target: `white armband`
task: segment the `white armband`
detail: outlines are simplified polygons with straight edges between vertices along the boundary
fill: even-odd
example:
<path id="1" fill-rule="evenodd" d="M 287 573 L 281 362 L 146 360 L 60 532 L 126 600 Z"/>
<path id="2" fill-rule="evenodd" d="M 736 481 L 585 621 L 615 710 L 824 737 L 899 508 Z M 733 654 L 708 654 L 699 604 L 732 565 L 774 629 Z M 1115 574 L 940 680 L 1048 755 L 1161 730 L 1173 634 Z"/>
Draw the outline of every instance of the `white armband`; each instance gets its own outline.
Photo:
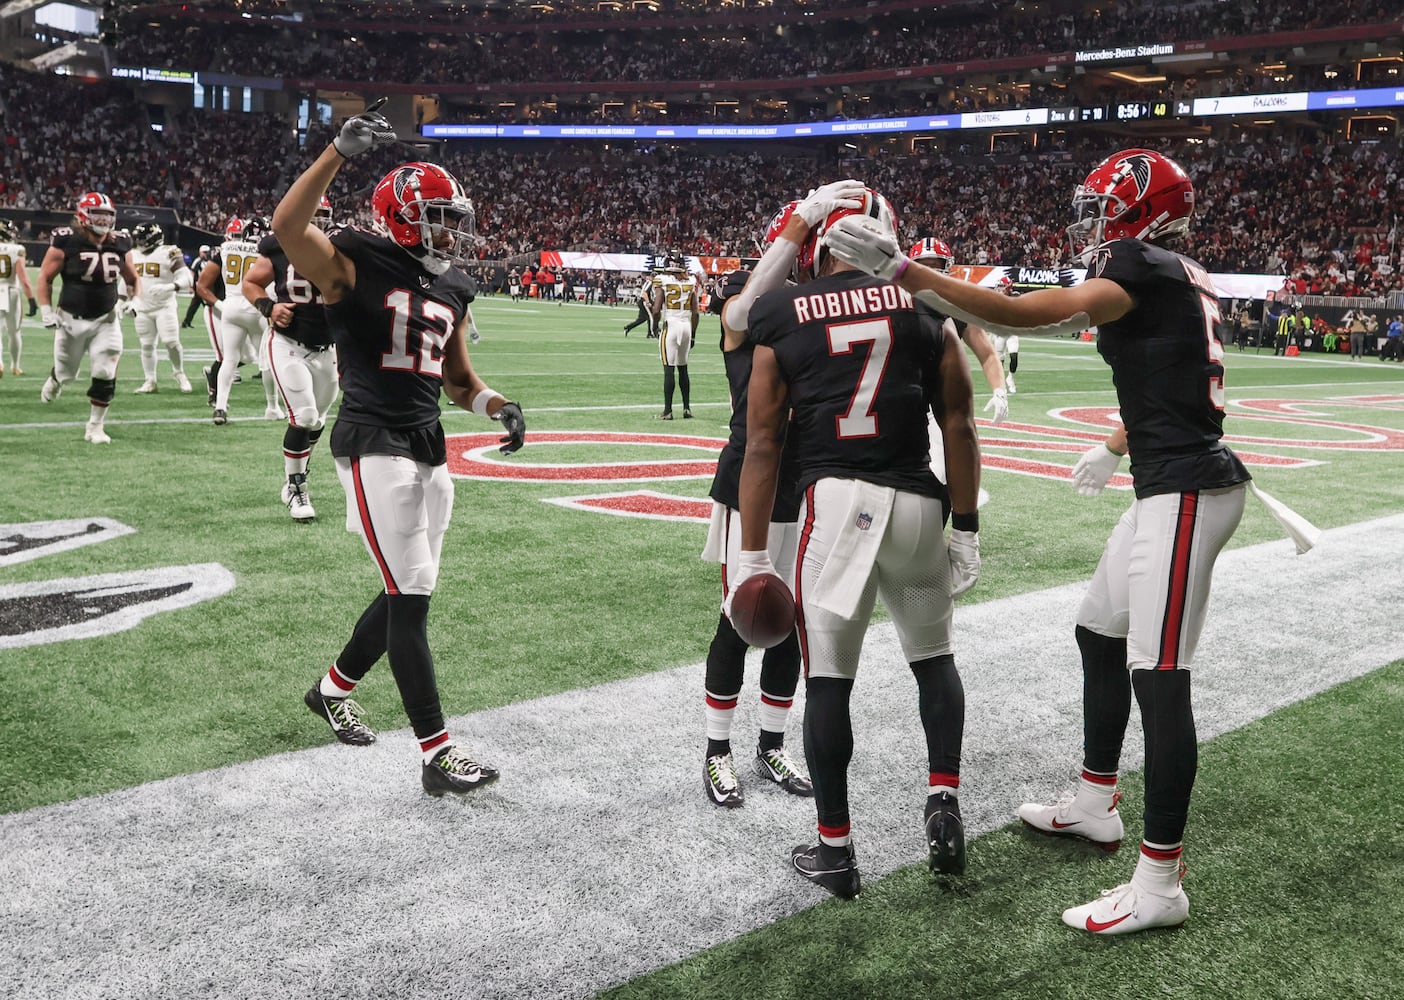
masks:
<path id="1" fill-rule="evenodd" d="M 958 320 L 979 326 L 989 333 L 1007 337 L 1022 335 L 1049 336 L 1065 336 L 1086 330 L 1092 325 L 1088 312 L 1078 312 L 1055 323 L 1036 326 L 1007 326 L 970 313 L 948 301 L 932 290 L 923 289 L 913 296 L 939 312 Z"/>
<path id="2" fill-rule="evenodd" d="M 485 387 L 474 396 L 471 405 L 471 411 L 478 416 L 488 417 L 488 406 L 493 398 L 506 399 L 494 390 Z"/>

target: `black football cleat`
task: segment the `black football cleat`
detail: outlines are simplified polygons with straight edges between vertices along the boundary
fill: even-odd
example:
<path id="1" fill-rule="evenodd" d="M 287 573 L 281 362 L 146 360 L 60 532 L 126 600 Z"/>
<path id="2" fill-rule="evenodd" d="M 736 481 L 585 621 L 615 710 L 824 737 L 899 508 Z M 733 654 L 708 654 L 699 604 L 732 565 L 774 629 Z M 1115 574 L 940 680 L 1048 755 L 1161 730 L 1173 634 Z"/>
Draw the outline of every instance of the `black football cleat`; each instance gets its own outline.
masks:
<path id="1" fill-rule="evenodd" d="M 833 847 L 820 843 L 812 845 L 800 845 L 792 848 L 792 865 L 799 874 L 842 899 L 855 899 L 861 892 L 860 877 L 852 844 L 841 847 Z"/>
<path id="2" fill-rule="evenodd" d="M 376 734 L 365 722 L 363 709 L 351 698 L 329 698 L 321 694 L 319 684 L 315 684 L 304 696 L 304 702 L 311 711 L 327 722 L 336 738 L 344 744 L 358 746 L 370 745 L 376 741 Z"/>
<path id="3" fill-rule="evenodd" d="M 473 760 L 463 749 L 451 744 L 438 752 L 429 762 L 422 765 L 421 777 L 424 790 L 429 794 L 437 797 L 447 793 L 461 794 L 470 792 L 495 782 L 499 776 L 499 770 Z"/>
<path id="4" fill-rule="evenodd" d="M 795 763 L 785 751 L 782 746 L 768 750 L 758 748 L 755 765 L 755 770 L 764 778 L 777 785 L 789 794 L 801 797 L 814 797 L 814 792 L 812 782 L 801 773 Z"/>
<path id="5" fill-rule="evenodd" d="M 957 798 L 944 792 L 929 796 L 926 808 L 925 827 L 929 850 L 929 863 L 932 874 L 961 875 L 966 871 L 966 853 L 964 831 Z"/>

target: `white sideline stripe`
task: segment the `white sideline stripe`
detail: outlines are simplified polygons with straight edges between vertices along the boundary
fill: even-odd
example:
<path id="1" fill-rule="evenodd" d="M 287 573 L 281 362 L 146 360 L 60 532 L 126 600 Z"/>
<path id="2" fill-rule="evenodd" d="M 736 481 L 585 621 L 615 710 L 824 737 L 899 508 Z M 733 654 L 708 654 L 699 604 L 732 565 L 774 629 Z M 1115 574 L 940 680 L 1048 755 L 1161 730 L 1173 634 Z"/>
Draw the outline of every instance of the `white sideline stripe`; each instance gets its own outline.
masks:
<path id="1" fill-rule="evenodd" d="M 814 838 L 814 808 L 743 775 L 748 803 L 734 812 L 713 808 L 702 791 L 702 667 L 694 665 L 453 719 L 449 727 L 504 770 L 500 784 L 465 800 L 428 798 L 417 786 L 418 750 L 406 731 L 387 733 L 375 748 L 321 747 L 0 817 L 0 967 L 23 971 L 6 991 L 10 1000 L 352 996 L 584 997 L 827 899 L 788 870 L 788 847 Z M 1194 689 L 1199 735 L 1206 739 L 1404 656 L 1404 635 L 1386 602 L 1341 600 L 1319 613 L 1313 594 L 1391 594 L 1404 558 L 1404 514 L 1329 531 L 1312 554 L 1295 558 L 1286 539 L 1223 554 Z M 1074 775 L 1080 756 L 1080 676 L 1071 625 L 1083 585 L 1071 585 L 958 609 L 957 649 L 968 695 L 962 806 L 972 835 L 1007 824 L 1020 800 L 1050 796 Z M 869 880 L 925 858 L 920 818 L 927 769 L 911 681 L 889 624 L 872 628 L 853 704 L 857 747 L 852 769 L 854 831 L 862 873 Z M 735 733 L 738 749 L 754 745 L 757 664 L 752 662 Z M 288 677 L 286 725 L 317 726 L 299 702 L 304 677 Z M 1125 767 L 1139 767 L 1141 735 L 1131 732 Z M 1127 812 L 1131 837 L 1139 827 L 1135 803 Z M 384 664 L 368 683 L 391 684 Z"/>

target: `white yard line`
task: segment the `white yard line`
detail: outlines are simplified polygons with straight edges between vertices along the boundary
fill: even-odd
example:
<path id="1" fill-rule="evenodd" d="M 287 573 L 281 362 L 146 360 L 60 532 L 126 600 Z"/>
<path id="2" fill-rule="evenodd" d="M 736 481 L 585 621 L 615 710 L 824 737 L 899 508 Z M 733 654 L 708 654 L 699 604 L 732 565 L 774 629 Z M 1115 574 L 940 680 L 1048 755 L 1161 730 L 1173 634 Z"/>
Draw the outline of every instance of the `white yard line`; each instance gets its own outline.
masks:
<path id="1" fill-rule="evenodd" d="M 504 771 L 500 784 L 468 799 L 429 799 L 419 790 L 417 753 L 406 731 L 388 732 L 374 748 L 328 746 L 0 817 L 0 960 L 10 1000 L 109 998 L 464 997 L 584 997 L 826 899 L 788 870 L 787 850 L 814 834 L 813 804 L 764 787 L 746 772 L 747 805 L 733 812 L 715 809 L 702 790 L 702 667 L 693 665 L 453 719 L 450 728 Z M 1390 593 L 1404 562 L 1404 514 L 1327 532 L 1315 552 L 1295 558 L 1285 539 L 1222 555 L 1194 689 L 1200 737 L 1209 738 L 1404 656 L 1404 631 L 1380 602 L 1346 601 L 1320 616 L 1311 602 L 1270 600 L 1271 594 Z M 1083 587 L 1072 585 L 958 609 L 955 636 L 969 704 L 961 804 L 972 836 L 1007 824 L 1020 800 L 1046 797 L 1070 780 L 1080 759 L 1080 676 L 1071 623 Z M 872 628 L 854 700 L 857 747 L 851 772 L 855 842 L 868 881 L 925 857 L 920 822 L 926 768 L 912 682 L 889 624 Z M 736 735 L 738 750 L 755 740 L 756 663 L 750 664 Z M 288 724 L 319 726 L 299 702 L 306 676 L 288 676 Z M 1126 768 L 1139 766 L 1141 736 L 1129 734 Z M 441 649 L 440 670 L 473 669 Z M 383 663 L 366 683 L 392 683 Z M 1127 825 L 1140 828 L 1134 804 Z"/>

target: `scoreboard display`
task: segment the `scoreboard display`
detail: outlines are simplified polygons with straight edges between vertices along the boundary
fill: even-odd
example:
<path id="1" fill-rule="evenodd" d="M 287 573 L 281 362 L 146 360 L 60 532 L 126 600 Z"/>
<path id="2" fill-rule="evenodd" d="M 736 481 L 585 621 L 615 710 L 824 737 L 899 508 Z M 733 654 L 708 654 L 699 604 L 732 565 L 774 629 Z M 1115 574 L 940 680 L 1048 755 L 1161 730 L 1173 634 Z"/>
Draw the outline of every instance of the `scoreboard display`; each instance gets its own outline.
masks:
<path id="1" fill-rule="evenodd" d="M 1113 110 L 1118 121 L 1136 121 L 1150 119 L 1161 119 L 1171 117 L 1172 110 L 1169 102 L 1164 100 L 1149 102 L 1134 102 L 1120 103 L 1114 106 Z"/>

